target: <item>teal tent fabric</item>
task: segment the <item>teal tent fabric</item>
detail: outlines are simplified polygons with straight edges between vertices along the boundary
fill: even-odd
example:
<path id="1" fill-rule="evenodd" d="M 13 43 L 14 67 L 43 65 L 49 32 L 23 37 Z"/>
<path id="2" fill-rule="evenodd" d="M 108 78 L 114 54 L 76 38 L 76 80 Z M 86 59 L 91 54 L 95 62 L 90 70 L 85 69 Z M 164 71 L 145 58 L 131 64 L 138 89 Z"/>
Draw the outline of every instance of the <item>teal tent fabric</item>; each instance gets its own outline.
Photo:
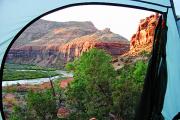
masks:
<path id="1" fill-rule="evenodd" d="M 177 15 L 180 15 L 180 0 L 173 0 L 175 9 Z"/>
<path id="2" fill-rule="evenodd" d="M 2 115 L 0 113 L 0 120 L 2 120 Z"/>
<path id="3" fill-rule="evenodd" d="M 77 3 L 98 2 L 109 3 L 113 3 L 138 7 L 142 7 L 144 8 L 151 9 L 163 12 L 167 11 L 166 5 L 167 6 L 171 7 L 170 0 L 114 0 L 52 0 L 0 0 L 0 63 L 1 63 L 8 46 L 19 31 L 30 22 L 34 19 L 43 14 L 54 9 L 71 4 Z M 173 13 L 172 8 L 169 8 L 168 12 L 167 21 L 168 30 L 167 37 L 166 54 L 167 52 L 167 64 L 168 78 L 167 87 L 162 113 L 165 118 L 165 120 L 170 120 L 178 113 L 176 112 L 180 112 L 180 92 L 179 88 L 180 84 L 180 63 L 179 65 L 180 57 L 180 39 L 178 29 L 176 25 L 178 24 L 180 31 L 180 21 L 176 22 Z M 176 11 L 179 15 L 180 13 L 180 6 L 178 6 L 179 2 L 179 0 L 174 0 L 175 4 Z M 152 4 L 148 4 L 149 1 L 156 4 Z M 148 2 L 147 3 L 139 2 L 142 1 Z M 162 6 L 155 5 L 159 4 Z M 0 118 L 1 120 L 1 115 Z"/>
<path id="4" fill-rule="evenodd" d="M 178 30 L 180 35 L 180 18 L 177 22 Z"/>
<path id="5" fill-rule="evenodd" d="M 166 120 L 171 120 L 179 111 L 180 113 L 180 88 L 179 90 L 180 82 L 180 63 L 179 65 L 180 57 L 180 39 L 177 28 L 175 19 L 174 18 L 172 9 L 169 9 L 168 13 L 167 22 L 168 29 L 167 40 L 166 53 L 167 51 L 167 59 L 166 57 L 167 63 L 168 79 L 167 88 L 165 96 L 164 104 L 163 108 L 162 113 Z"/>
<path id="6" fill-rule="evenodd" d="M 143 1 L 148 1 L 156 3 L 161 4 L 168 6 L 170 6 L 170 1 L 168 0 L 145 0 Z"/>

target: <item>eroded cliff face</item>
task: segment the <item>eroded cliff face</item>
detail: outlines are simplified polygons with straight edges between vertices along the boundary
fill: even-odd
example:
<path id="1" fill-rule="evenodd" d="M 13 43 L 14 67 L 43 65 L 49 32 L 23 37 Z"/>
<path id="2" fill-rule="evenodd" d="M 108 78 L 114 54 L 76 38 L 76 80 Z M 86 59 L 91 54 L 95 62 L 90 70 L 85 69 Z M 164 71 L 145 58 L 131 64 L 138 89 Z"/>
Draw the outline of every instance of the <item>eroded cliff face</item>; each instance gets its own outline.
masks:
<path id="1" fill-rule="evenodd" d="M 149 59 L 149 55 L 152 49 L 154 36 L 155 30 L 159 19 L 159 15 L 157 14 L 156 14 L 145 18 L 145 19 L 140 20 L 140 23 L 139 23 L 137 32 L 133 35 L 130 41 L 130 50 L 126 53 L 122 55 L 119 56 L 113 60 L 113 65 L 116 70 L 120 69 L 126 64 L 130 64 L 134 63 L 139 60 L 148 61 Z"/>
<path id="2" fill-rule="evenodd" d="M 113 56 L 116 56 L 121 55 L 129 51 L 129 43 L 126 39 L 119 35 L 115 34 L 110 31 L 111 30 L 107 28 L 105 29 L 100 31 L 100 30 L 93 34 L 84 36 L 77 38 L 74 39 L 61 47 L 60 47 L 59 51 L 62 53 L 64 53 L 65 57 L 67 60 L 68 61 L 73 59 L 76 57 L 78 57 L 83 54 L 82 53 L 87 51 L 93 48 L 96 48 L 103 49 L 107 52 Z"/>
<path id="3" fill-rule="evenodd" d="M 127 39 L 117 34 L 111 32 L 109 28 L 102 30 L 97 30 L 95 26 L 90 22 L 75 22 L 51 23 L 43 21 L 42 24 L 46 24 L 44 25 L 40 25 L 39 21 L 37 26 L 45 26 L 49 28 L 48 32 L 43 31 L 40 35 L 36 35 L 38 34 L 38 30 L 36 30 L 36 32 L 32 31 L 36 28 L 33 24 L 33 28 L 30 28 L 23 33 L 20 38 L 16 40 L 15 44 L 14 44 L 9 52 L 7 59 L 7 60 L 15 63 L 28 64 L 36 64 L 42 66 L 58 67 L 63 67 L 68 61 L 72 61 L 75 57 L 79 57 L 82 53 L 89 50 L 89 49 L 96 48 L 100 48 L 105 50 L 113 56 L 120 55 L 128 51 L 129 51 L 129 43 Z M 22 40 L 25 39 L 30 39 L 26 41 Z M 29 35 L 29 34 L 33 34 L 34 35 Z M 56 25 L 51 25 L 54 24 Z M 39 31 L 40 33 L 40 28 Z M 27 36 L 28 38 L 25 37 Z"/>
<path id="4" fill-rule="evenodd" d="M 130 41 L 130 50 L 128 54 L 131 55 L 136 55 L 143 51 L 151 52 L 153 43 L 154 35 L 156 27 L 158 22 L 159 16 L 159 14 L 154 14 L 156 15 L 152 15 L 141 20 L 139 25 L 138 28 L 137 32 L 133 35 Z"/>

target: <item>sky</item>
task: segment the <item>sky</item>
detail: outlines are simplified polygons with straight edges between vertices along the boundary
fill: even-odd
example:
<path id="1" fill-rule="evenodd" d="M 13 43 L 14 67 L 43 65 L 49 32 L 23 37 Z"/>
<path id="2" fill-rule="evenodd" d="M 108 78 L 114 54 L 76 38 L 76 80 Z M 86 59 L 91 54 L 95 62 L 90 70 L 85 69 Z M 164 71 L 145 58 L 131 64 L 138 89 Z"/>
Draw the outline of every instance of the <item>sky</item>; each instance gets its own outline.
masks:
<path id="1" fill-rule="evenodd" d="M 120 7 L 115 6 L 95 5 L 86 5 L 82 6 L 79 6 L 71 7 L 64 9 L 58 11 L 50 14 L 41 18 L 43 19 L 51 21 L 67 22 L 68 21 L 90 21 L 94 24 L 97 29 L 102 30 L 106 28 L 110 28 L 111 31 L 115 33 L 119 34 L 130 40 L 130 39 L 134 33 L 136 33 L 140 20 L 144 18 L 153 14 L 155 14 L 153 12 L 142 10 L 130 8 Z"/>

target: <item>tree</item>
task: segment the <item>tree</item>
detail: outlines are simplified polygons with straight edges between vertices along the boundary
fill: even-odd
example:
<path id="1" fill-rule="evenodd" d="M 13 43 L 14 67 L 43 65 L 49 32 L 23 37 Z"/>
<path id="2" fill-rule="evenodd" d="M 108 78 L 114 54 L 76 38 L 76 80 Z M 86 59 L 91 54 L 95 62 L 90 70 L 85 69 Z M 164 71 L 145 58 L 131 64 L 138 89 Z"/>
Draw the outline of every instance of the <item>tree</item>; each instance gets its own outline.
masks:
<path id="1" fill-rule="evenodd" d="M 34 119 L 32 116 L 31 112 L 28 112 L 27 108 L 28 107 L 23 105 L 19 106 L 17 106 L 17 105 L 13 107 L 13 111 L 9 118 L 9 120 L 30 120 Z"/>
<path id="2" fill-rule="evenodd" d="M 74 80 L 69 86 L 66 92 L 68 103 L 72 108 L 70 108 L 74 110 L 74 114 L 76 114 L 76 119 L 87 119 L 91 117 L 95 117 L 98 119 L 108 119 L 111 108 L 113 106 L 111 84 L 116 78 L 116 73 L 111 63 L 111 56 L 104 51 L 105 50 L 96 49 L 92 49 L 87 52 L 83 53 L 81 57 L 73 62 L 66 65 L 66 69 L 74 71 Z"/>
<path id="3" fill-rule="evenodd" d="M 10 117 L 9 119 L 12 120 L 51 120 L 56 120 L 58 119 L 57 116 L 56 101 L 53 95 L 51 90 L 46 90 L 42 91 L 30 91 L 28 92 L 26 100 L 26 104 L 22 106 L 15 106 L 13 112 Z"/>
<path id="4" fill-rule="evenodd" d="M 52 94 L 52 91 L 50 90 L 44 90 L 46 91 L 37 92 L 29 91 L 27 99 L 27 105 L 30 111 L 31 110 L 32 110 L 36 117 L 40 119 L 41 120 L 47 120 L 51 119 L 53 120 L 57 118 L 57 117 L 56 100 Z"/>
<path id="5" fill-rule="evenodd" d="M 119 79 L 112 84 L 113 91 L 112 93 L 113 101 L 114 105 L 112 109 L 113 112 L 119 119 L 124 120 L 129 120 L 134 119 L 135 111 L 137 104 L 139 100 L 143 85 L 143 81 L 145 77 L 147 66 L 147 65 L 146 61 L 143 61 L 141 60 L 129 65 L 125 65 L 123 68 L 118 71 L 119 77 Z"/>

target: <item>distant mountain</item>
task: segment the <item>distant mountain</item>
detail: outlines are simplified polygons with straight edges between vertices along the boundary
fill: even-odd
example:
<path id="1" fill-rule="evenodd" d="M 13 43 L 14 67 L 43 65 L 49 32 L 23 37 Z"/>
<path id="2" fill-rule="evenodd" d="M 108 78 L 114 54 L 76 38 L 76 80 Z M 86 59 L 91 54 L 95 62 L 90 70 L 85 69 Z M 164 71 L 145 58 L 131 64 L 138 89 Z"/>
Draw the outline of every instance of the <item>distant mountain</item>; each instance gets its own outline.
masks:
<path id="1" fill-rule="evenodd" d="M 27 44 L 30 43 L 35 40 L 39 40 L 39 44 L 48 42 L 53 40 L 60 39 L 57 41 L 61 41 L 62 39 L 67 40 L 81 36 L 88 34 L 90 34 L 96 32 L 97 30 L 92 23 L 87 21 L 88 22 L 77 22 L 73 21 L 67 22 L 60 22 L 48 21 L 40 19 L 34 23 L 23 32 L 13 45 L 12 49 L 13 48 L 22 47 L 22 46 Z M 41 40 L 43 41 L 40 41 Z"/>
<path id="2" fill-rule="evenodd" d="M 32 64 L 37 64 L 43 66 L 59 67 L 63 67 L 67 61 L 72 61 L 75 57 L 79 57 L 82 53 L 94 47 L 104 49 L 109 53 L 114 56 L 120 55 L 128 51 L 129 51 L 129 41 L 121 35 L 116 34 L 112 32 L 107 28 L 103 30 L 97 30 L 93 23 L 88 21 L 84 22 L 77 22 L 73 21 L 67 22 L 57 22 L 42 20 L 40 20 L 31 25 L 28 29 L 25 30 L 22 34 L 16 41 L 9 52 L 7 60 L 15 63 Z"/>

